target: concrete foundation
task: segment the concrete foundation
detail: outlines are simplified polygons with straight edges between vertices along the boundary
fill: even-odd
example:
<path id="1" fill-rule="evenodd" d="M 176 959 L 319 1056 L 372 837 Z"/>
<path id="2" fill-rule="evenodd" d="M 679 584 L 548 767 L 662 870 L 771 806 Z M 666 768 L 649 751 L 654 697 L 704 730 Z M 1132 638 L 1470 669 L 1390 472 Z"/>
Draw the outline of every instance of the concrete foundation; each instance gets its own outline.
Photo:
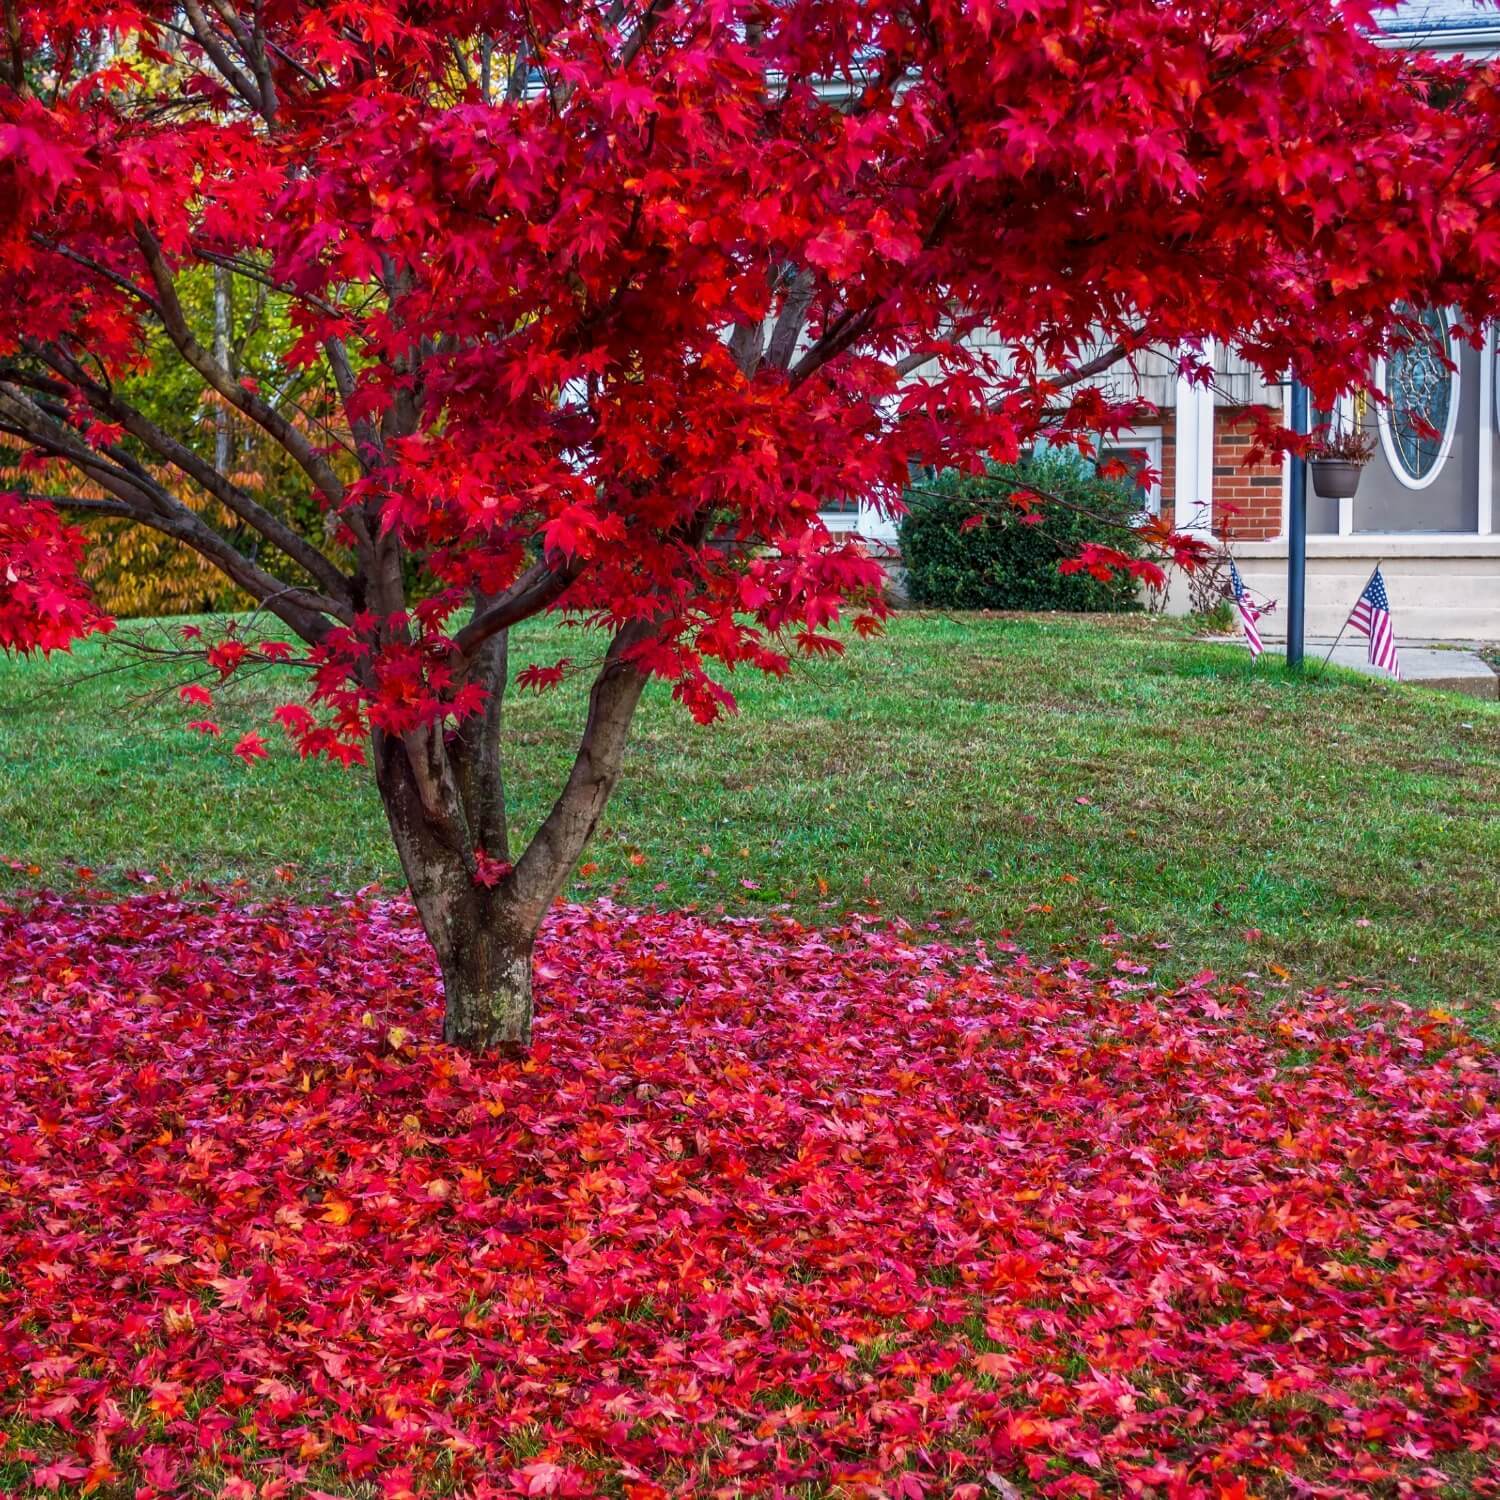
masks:
<path id="1" fill-rule="evenodd" d="M 1500 536 L 1393 537 L 1311 537 L 1308 542 L 1306 633 L 1332 638 L 1343 624 L 1377 561 L 1386 582 L 1397 641 L 1500 641 Z M 1254 593 L 1286 605 L 1287 551 L 1284 539 L 1234 544 L 1233 551 L 1242 577 Z M 1173 588 L 1168 607 L 1171 612 L 1187 612 L 1186 588 Z M 1281 625 L 1275 613 L 1264 623 L 1273 630 Z"/>

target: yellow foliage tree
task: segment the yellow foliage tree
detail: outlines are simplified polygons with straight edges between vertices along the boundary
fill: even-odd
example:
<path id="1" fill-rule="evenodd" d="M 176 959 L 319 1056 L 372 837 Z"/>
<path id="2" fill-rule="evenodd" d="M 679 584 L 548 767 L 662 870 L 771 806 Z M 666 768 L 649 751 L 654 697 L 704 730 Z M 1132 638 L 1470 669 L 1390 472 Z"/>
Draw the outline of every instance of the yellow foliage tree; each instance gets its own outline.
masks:
<path id="1" fill-rule="evenodd" d="M 83 515 L 75 522 L 91 541 L 81 572 L 103 610 L 118 618 L 207 612 L 246 607 L 251 601 L 204 557 L 151 529 L 115 519 Z M 0 490 L 46 496 L 65 508 L 69 500 L 106 499 L 105 491 L 78 477 L 65 478 L 62 470 L 26 468 L 0 461 Z M 176 497 L 217 526 L 226 525 L 232 520 L 222 508 L 186 487 L 171 486 Z"/>

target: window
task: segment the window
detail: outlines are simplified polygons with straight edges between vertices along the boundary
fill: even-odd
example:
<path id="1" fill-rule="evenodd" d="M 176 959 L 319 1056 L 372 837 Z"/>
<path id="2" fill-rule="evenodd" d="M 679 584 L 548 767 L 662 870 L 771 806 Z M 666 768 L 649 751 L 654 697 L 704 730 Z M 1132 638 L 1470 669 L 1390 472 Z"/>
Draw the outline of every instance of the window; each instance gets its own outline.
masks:
<path id="1" fill-rule="evenodd" d="M 1160 509 L 1160 482 L 1162 458 L 1162 439 L 1161 428 L 1130 428 L 1099 443 L 1096 463 L 1101 467 L 1111 460 L 1117 460 L 1128 466 L 1141 499 L 1142 511 L 1147 514 L 1158 514 Z"/>
<path id="2" fill-rule="evenodd" d="M 854 500 L 841 498 L 821 503 L 819 507 L 819 516 L 829 534 L 841 534 L 861 529 L 862 512 L 859 503 Z"/>
<path id="3" fill-rule="evenodd" d="M 1457 371 L 1447 363 L 1455 359 L 1448 317 L 1438 308 L 1416 313 L 1404 305 L 1401 311 L 1421 324 L 1425 335 L 1409 347 L 1396 351 L 1376 367 L 1376 385 L 1389 402 L 1379 409 L 1378 419 L 1384 454 L 1397 478 L 1410 489 L 1424 489 L 1436 479 L 1452 447 L 1458 413 L 1459 384 Z"/>

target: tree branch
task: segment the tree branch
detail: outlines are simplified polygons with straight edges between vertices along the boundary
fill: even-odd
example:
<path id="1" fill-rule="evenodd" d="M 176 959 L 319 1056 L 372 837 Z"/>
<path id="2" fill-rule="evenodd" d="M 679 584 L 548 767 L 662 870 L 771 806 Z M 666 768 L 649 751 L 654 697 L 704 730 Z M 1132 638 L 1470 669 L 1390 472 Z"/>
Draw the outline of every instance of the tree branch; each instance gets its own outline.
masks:
<path id="1" fill-rule="evenodd" d="M 870 327 L 889 298 L 893 289 L 888 289 L 858 311 L 848 309 L 828 327 L 790 370 L 790 379 L 794 385 L 800 384 L 841 353 L 859 340 Z M 952 216 L 952 202 L 945 202 L 935 215 L 923 238 L 922 247 L 924 251 L 932 249 L 940 239 Z"/>
<path id="2" fill-rule="evenodd" d="M 880 302 L 876 301 L 857 311 L 847 311 L 838 318 L 801 357 L 789 371 L 789 377 L 793 385 L 799 385 L 854 343 L 867 331 L 879 310 Z"/>
<path id="3" fill-rule="evenodd" d="M 160 319 L 165 319 L 164 308 L 142 288 L 130 281 L 128 277 L 116 272 L 89 256 L 40 235 L 32 235 L 34 242 L 46 249 L 64 257 L 100 276 L 134 299 L 145 305 Z"/>
<path id="4" fill-rule="evenodd" d="M 538 562 L 528 569 L 507 589 L 492 599 L 454 636 L 454 644 L 462 656 L 471 657 L 492 636 L 541 612 L 558 599 L 579 576 L 582 569 L 574 564 L 557 571 L 545 562 Z"/>
<path id="5" fill-rule="evenodd" d="M 619 774 L 634 712 L 648 677 L 629 660 L 629 653 L 650 635 L 652 622 L 635 622 L 622 628 L 614 637 L 590 693 L 588 715 L 576 757 L 564 787 L 519 860 L 511 878 L 516 900 L 527 922 L 538 922 L 562 887 L 574 862 L 591 837 Z"/>
<path id="6" fill-rule="evenodd" d="M 5 383 L 0 383 L 0 429 L 10 431 L 31 445 L 69 462 L 121 501 L 126 517 L 182 542 L 209 559 L 236 584 L 269 608 L 309 644 L 318 644 L 330 631 L 328 616 L 338 618 L 342 607 L 339 602 L 285 583 L 248 558 L 123 455 L 112 464 L 26 394 Z"/>
<path id="7" fill-rule="evenodd" d="M 774 323 L 765 362 L 774 368 L 785 370 L 790 363 L 815 293 L 816 277 L 810 269 L 802 269 L 795 274 L 785 292 L 781 310 Z"/>
<path id="8" fill-rule="evenodd" d="M 482 710 L 459 725 L 450 748 L 465 817 L 475 845 L 497 860 L 509 861 L 509 835 L 501 754 L 504 698 L 508 673 L 508 631 L 498 630 L 478 648 L 465 676 L 484 685 L 488 695 Z M 485 601 L 478 600 L 479 613 Z"/>
<path id="9" fill-rule="evenodd" d="M 267 122 L 274 121 L 278 105 L 276 89 L 268 58 L 263 23 L 263 0 L 256 0 L 254 26 L 248 29 L 228 0 L 209 0 L 236 39 L 243 57 L 255 75 Z"/>
<path id="10" fill-rule="evenodd" d="M 120 396 L 89 378 L 81 365 L 61 350 L 37 348 L 37 356 L 76 387 L 94 409 L 116 421 L 154 453 L 193 480 L 229 510 L 297 564 L 334 599 L 342 602 L 341 619 L 352 620 L 352 583 L 329 558 L 186 445 L 164 431 Z"/>
<path id="11" fill-rule="evenodd" d="M 669 0 L 650 0 L 640 20 L 623 45 L 620 54 L 618 65 L 620 72 L 627 70 L 638 53 L 659 24 L 663 14 L 668 7 Z"/>
<path id="12" fill-rule="evenodd" d="M 509 71 L 504 98 L 508 106 L 520 103 L 524 97 L 530 70 L 531 47 L 528 39 L 523 38 L 518 45 Z"/>
<path id="13" fill-rule="evenodd" d="M 162 326 L 184 360 L 221 394 L 280 444 L 336 507 L 341 506 L 345 491 L 342 482 L 312 443 L 283 416 L 256 394 L 246 389 L 196 341 L 185 316 L 159 242 L 143 223 L 137 223 L 136 238 L 158 293 Z"/>
<path id="14" fill-rule="evenodd" d="M 1046 377 L 1045 383 L 1054 389 L 1063 390 L 1083 382 L 1111 368 L 1123 358 L 1127 351 L 1123 345 L 1116 343 L 1107 350 L 1069 371 L 1066 376 Z"/>
<path id="15" fill-rule="evenodd" d="M 250 263 L 214 252 L 195 244 L 192 248 L 196 258 L 231 271 L 282 295 L 302 301 L 335 319 L 346 318 L 345 311 L 321 298 L 276 280 L 261 268 Z"/>
<path id="16" fill-rule="evenodd" d="M 255 112 L 270 120 L 274 115 L 274 101 L 268 102 L 262 95 L 259 88 L 230 56 L 228 50 L 215 35 L 198 0 L 183 0 L 183 8 L 188 17 L 196 40 L 231 87 Z"/>

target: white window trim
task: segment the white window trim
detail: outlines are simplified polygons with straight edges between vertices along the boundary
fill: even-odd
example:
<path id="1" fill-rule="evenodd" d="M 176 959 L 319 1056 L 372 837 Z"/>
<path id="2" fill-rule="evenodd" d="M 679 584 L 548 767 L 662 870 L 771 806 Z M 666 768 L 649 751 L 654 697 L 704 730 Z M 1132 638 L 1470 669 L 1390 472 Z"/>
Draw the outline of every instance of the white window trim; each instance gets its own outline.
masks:
<path id="1" fill-rule="evenodd" d="M 1207 538 L 1212 538 L 1214 494 L 1213 470 L 1217 423 L 1215 391 L 1213 385 L 1201 386 L 1180 375 L 1177 382 L 1175 409 L 1175 470 L 1174 527 L 1177 532 Z M 1203 345 L 1202 357 L 1211 363 L 1215 357 L 1215 344 L 1211 339 Z M 1180 357 L 1190 352 L 1185 346 L 1178 351 Z"/>
<path id="2" fill-rule="evenodd" d="M 1419 478 L 1412 476 L 1401 459 L 1391 428 L 1388 404 L 1377 403 L 1376 414 L 1381 443 L 1387 462 L 1398 482 L 1409 490 L 1420 491 L 1430 487 L 1441 474 L 1451 453 L 1456 436 L 1462 393 L 1461 361 L 1455 359 L 1453 368 L 1449 373 L 1451 388 L 1448 417 L 1437 456 L 1428 472 Z M 1374 382 L 1377 390 L 1386 395 L 1387 361 L 1382 357 L 1376 364 Z M 1453 345 L 1452 328 L 1454 320 L 1452 309 L 1441 309 L 1449 355 Z"/>
<path id="3" fill-rule="evenodd" d="M 874 509 L 861 503 L 857 510 L 820 510 L 819 517 L 827 531 L 832 535 L 836 535 L 858 531 L 863 533 L 866 514 L 879 515 Z"/>
<path id="4" fill-rule="evenodd" d="M 1346 393 L 1338 398 L 1334 411 L 1335 421 L 1341 430 L 1353 430 L 1362 419 L 1356 397 Z M 1354 497 L 1342 497 L 1337 501 L 1338 513 L 1338 534 L 1345 537 L 1354 535 Z M 1377 402 L 1376 411 L 1380 409 Z"/>

